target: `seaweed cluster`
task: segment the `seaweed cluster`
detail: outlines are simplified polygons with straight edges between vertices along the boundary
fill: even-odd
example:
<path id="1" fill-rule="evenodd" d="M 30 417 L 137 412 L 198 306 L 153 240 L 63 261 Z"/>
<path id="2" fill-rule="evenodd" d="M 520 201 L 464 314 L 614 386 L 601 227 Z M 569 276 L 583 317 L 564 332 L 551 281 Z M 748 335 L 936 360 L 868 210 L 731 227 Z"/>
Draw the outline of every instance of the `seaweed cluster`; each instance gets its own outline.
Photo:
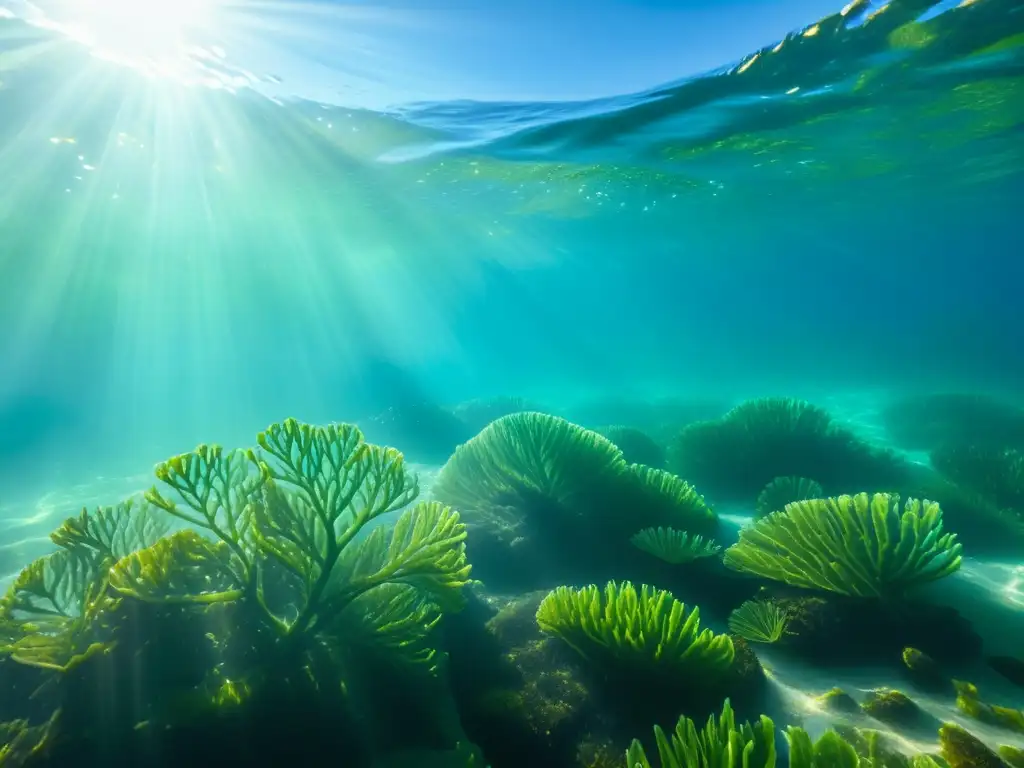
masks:
<path id="1" fill-rule="evenodd" d="M 354 425 L 272 424 L 244 451 L 204 445 L 156 466 L 157 485 L 140 497 L 73 516 L 50 535 L 55 551 L 27 565 L 0 603 L 0 681 L 11 693 L 0 702 L 4 765 L 102 765 L 159 754 L 168 765 L 248 760 L 323 764 L 329 754 L 354 767 L 410 762 L 456 766 L 618 766 L 771 766 L 788 759 L 790 766 L 916 766 L 1014 763 L 1013 744 L 997 754 L 965 731 L 932 720 L 903 692 L 879 688 L 861 705 L 837 689 L 821 698 L 821 711 L 940 740 L 942 758 L 884 753 L 871 731 L 832 729 L 816 740 L 794 724 L 778 740 L 770 717 L 740 724 L 732 710 L 765 712 L 771 690 L 758 654 L 769 652 L 820 665 L 865 658 L 903 672 L 916 685 L 957 700 L 962 713 L 995 728 L 1024 729 L 1020 711 L 983 702 L 971 684 L 953 682 L 942 665 L 978 660 L 981 642 L 955 611 L 917 601 L 917 589 L 955 574 L 967 549 L 936 500 L 900 494 L 902 484 L 920 481 L 908 464 L 836 425 L 825 411 L 802 401 L 764 398 L 681 430 L 671 452 L 673 472 L 634 460 L 661 456 L 636 428 L 595 431 L 539 410 L 502 413 L 451 451 L 426 501 L 400 450 L 371 444 Z M 751 519 L 732 543 L 704 492 L 750 505 Z M 1017 666 L 1000 657 L 990 663 L 1012 679 Z M 630 456 L 608 436 L 633 441 Z M 719 710 L 701 730 L 694 721 Z"/>
<path id="2" fill-rule="evenodd" d="M 110 754 L 139 755 L 158 742 L 167 755 L 209 758 L 233 724 L 243 721 L 249 727 L 270 717 L 263 735 L 250 738 L 272 754 L 286 741 L 301 754 L 303 738 L 313 730 L 318 751 L 331 745 L 358 756 L 365 747 L 356 736 L 359 711 L 369 702 L 352 700 L 367 666 L 390 666 L 405 675 L 435 676 L 442 660 L 431 635 L 443 614 L 460 609 L 470 570 L 465 551 L 466 528 L 456 512 L 434 501 L 406 508 L 391 526 L 369 524 L 409 506 L 419 491 L 398 450 L 367 444 L 359 430 L 351 425 L 312 426 L 289 419 L 259 434 L 256 449 L 228 451 L 208 444 L 156 466 L 163 488 L 150 488 L 142 502 L 132 500 L 72 517 L 50 536 L 58 549 L 24 568 L 0 603 L 0 622 L 4 637 L 2 673 L 10 685 L 36 686 L 28 701 L 5 700 L 5 716 L 22 706 L 13 744 L 46 722 L 49 734 L 31 749 L 55 764 L 88 764 Z M 90 687 L 117 682 L 117 688 L 98 712 Z"/>
<path id="3" fill-rule="evenodd" d="M 986 548 L 1007 550 L 1014 554 L 1024 551 L 1024 408 L 996 397 L 977 394 L 941 393 L 913 398 L 902 398 L 889 404 L 882 412 L 883 421 L 893 442 L 903 447 L 927 452 L 934 475 L 920 478 L 917 483 L 918 491 L 927 488 L 929 496 L 940 500 L 950 514 L 955 514 L 962 533 Z"/>

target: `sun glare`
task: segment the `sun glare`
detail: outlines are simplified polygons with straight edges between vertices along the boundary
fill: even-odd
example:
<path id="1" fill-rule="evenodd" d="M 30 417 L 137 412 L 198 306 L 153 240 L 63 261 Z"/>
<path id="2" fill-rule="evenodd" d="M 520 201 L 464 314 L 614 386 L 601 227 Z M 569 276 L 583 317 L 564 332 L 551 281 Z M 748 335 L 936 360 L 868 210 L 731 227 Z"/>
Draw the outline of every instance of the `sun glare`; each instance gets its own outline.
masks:
<path id="1" fill-rule="evenodd" d="M 197 38 L 209 37 L 216 29 L 217 0 L 79 0 L 65 4 L 67 18 L 61 20 L 63 26 L 100 55 L 135 64 L 142 62 L 163 66 L 187 54 L 198 42 Z"/>

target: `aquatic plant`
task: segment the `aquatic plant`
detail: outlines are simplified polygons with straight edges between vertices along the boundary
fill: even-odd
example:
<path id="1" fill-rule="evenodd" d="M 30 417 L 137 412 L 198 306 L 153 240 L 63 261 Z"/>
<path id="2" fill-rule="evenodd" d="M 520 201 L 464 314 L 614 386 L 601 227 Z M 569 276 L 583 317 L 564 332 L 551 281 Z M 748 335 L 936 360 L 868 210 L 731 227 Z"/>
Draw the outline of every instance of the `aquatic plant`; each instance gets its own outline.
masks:
<path id="1" fill-rule="evenodd" d="M 820 484 L 813 480 L 807 478 L 791 477 L 778 477 L 767 484 L 758 496 L 755 508 L 755 519 L 759 519 L 776 511 L 783 510 L 790 502 L 822 498 L 823 490 Z"/>
<path id="2" fill-rule="evenodd" d="M 1012 510 L 1019 516 L 1024 517 L 1024 450 L 971 446 L 944 446 L 931 451 L 931 461 L 936 470 L 953 482 L 976 493 L 998 508 Z"/>
<path id="3" fill-rule="evenodd" d="M 545 596 L 537 611 L 537 620 L 541 630 L 560 639 L 588 660 L 600 664 L 615 664 L 640 669 L 657 669 L 696 680 L 712 678 L 727 671 L 733 662 L 735 653 L 732 641 L 727 635 L 717 635 L 710 629 L 700 630 L 700 613 L 697 607 L 690 610 L 665 590 L 656 590 L 644 584 L 638 592 L 631 582 L 609 582 L 603 592 L 594 584 L 578 589 L 559 587 Z"/>
<path id="4" fill-rule="evenodd" d="M 731 613 L 728 619 L 729 631 L 751 642 L 766 643 L 777 643 L 785 634 L 789 621 L 785 611 L 777 603 L 767 600 L 751 600 L 745 602 Z"/>
<path id="5" fill-rule="evenodd" d="M 936 503 L 909 499 L 901 512 L 898 494 L 863 494 L 791 503 L 784 511 L 773 513 L 740 532 L 739 542 L 725 551 L 724 562 L 729 568 L 796 586 L 864 597 L 896 597 L 909 588 L 947 576 L 961 567 L 961 549 L 954 534 L 942 534 L 942 512 Z"/>
<path id="6" fill-rule="evenodd" d="M 71 517 L 52 536 L 58 550 L 26 566 L 0 603 L 3 650 L 14 661 L 55 673 L 48 693 L 62 709 L 61 739 L 99 726 L 90 722 L 92 697 L 72 694 L 98 674 L 147 681 L 144 704 L 138 691 L 116 725 L 104 720 L 102 728 L 114 727 L 130 739 L 140 715 L 166 729 L 180 718 L 211 723 L 221 713 L 266 703 L 292 691 L 300 702 L 324 696 L 338 724 L 346 688 L 341 685 L 355 668 L 343 664 L 360 648 L 430 675 L 440 662 L 430 634 L 444 612 L 460 608 L 470 569 L 465 554 L 466 529 L 455 512 L 437 502 L 423 502 L 403 511 L 395 523 L 362 535 L 368 523 L 411 503 L 419 489 L 397 451 L 368 444 L 352 425 L 311 426 L 289 419 L 258 435 L 259 450 L 234 452 L 206 445 L 157 465 L 156 476 L 169 490 L 149 489 L 144 499 Z M 174 659 L 184 682 L 160 683 L 169 678 L 155 671 L 167 658 L 153 648 L 149 619 L 178 634 L 186 647 L 196 625 L 206 639 L 195 660 Z M 229 621 L 211 631 L 206 615 L 214 607 Z M 187 526 L 170 531 L 176 517 Z"/>
<path id="7" fill-rule="evenodd" d="M 624 504 L 631 501 L 638 509 L 638 514 L 650 519 L 667 521 L 671 524 L 692 533 L 713 534 L 717 529 L 717 516 L 705 499 L 691 484 L 678 476 L 666 471 L 635 464 L 628 467 L 624 480 L 617 489 L 622 495 Z"/>
<path id="8" fill-rule="evenodd" d="M 565 513 L 582 514 L 579 505 L 588 498 L 595 483 L 622 475 L 628 469 L 620 450 L 607 438 L 558 417 L 536 412 L 526 412 L 508 415 L 495 420 L 476 436 L 458 448 L 442 469 L 433 488 L 435 497 L 456 508 L 468 518 L 507 515 L 510 508 L 521 508 L 541 499 L 556 503 Z"/>
<path id="9" fill-rule="evenodd" d="M 681 564 L 716 555 L 721 551 L 721 547 L 712 540 L 706 540 L 698 535 L 693 535 L 671 528 L 657 527 L 659 528 L 646 528 L 640 531 L 631 538 L 631 542 L 640 549 L 671 564 Z"/>
<path id="10" fill-rule="evenodd" d="M 718 718 L 710 716 L 703 729 L 699 730 L 693 720 L 684 716 L 680 717 L 673 732 L 667 735 L 657 724 L 654 730 L 660 768 L 768 768 L 775 765 L 776 755 L 774 722 L 763 714 L 755 724 L 744 722 L 738 726 L 728 698 Z M 651 764 L 639 740 L 634 739 L 627 750 L 626 759 L 628 768 L 651 768 Z"/>
<path id="11" fill-rule="evenodd" d="M 666 525 L 708 535 L 717 529 L 717 516 L 695 489 L 680 478 L 656 468 L 626 463 L 619 448 L 599 434 L 552 415 L 531 412 L 514 414 L 497 419 L 471 440 L 459 447 L 441 471 L 433 489 L 434 497 L 458 509 L 469 523 L 494 531 L 513 530 L 517 538 L 536 533 L 535 539 L 549 546 L 571 539 L 582 554 L 595 552 L 607 541 L 621 541 L 647 525 Z"/>
<path id="12" fill-rule="evenodd" d="M 881 420 L 891 438 L 902 447 L 912 450 L 929 450 L 945 445 L 963 445 L 988 446 L 997 448 L 1024 447 L 1024 409 L 1013 404 L 988 395 L 973 393 L 934 393 L 900 398 L 887 404 L 880 412 Z"/>
<path id="13" fill-rule="evenodd" d="M 622 452 L 624 460 L 632 464 L 639 464 L 659 469 L 664 469 L 666 461 L 666 450 L 652 438 L 640 429 L 619 425 L 612 425 L 597 430 L 617 446 Z"/>
<path id="14" fill-rule="evenodd" d="M 114 566 L 119 578 L 115 588 L 155 600 L 207 602 L 245 597 L 256 601 L 270 626 L 282 637 L 294 637 L 308 632 L 329 631 L 337 616 L 364 594 L 387 583 L 413 585 L 440 607 L 457 607 L 470 570 L 465 555 L 466 530 L 457 513 L 437 502 L 423 502 L 401 514 L 393 529 L 378 527 L 359 543 L 354 539 L 369 522 L 409 504 L 418 494 L 417 480 L 406 472 L 401 452 L 366 443 L 360 430 L 353 425 L 310 426 L 289 418 L 257 435 L 261 451 L 227 451 L 206 444 L 157 466 L 157 477 L 181 496 L 184 507 L 153 488 L 147 494 L 148 501 L 198 528 L 204 528 L 220 540 L 215 544 L 194 535 L 174 535 Z M 198 591 L 189 575 L 199 563 L 217 589 Z M 273 599 L 264 588 L 263 575 L 269 567 L 282 579 Z"/>
<path id="15" fill-rule="evenodd" d="M 110 647 L 113 637 L 103 618 L 113 605 L 113 599 L 107 590 L 113 569 L 120 558 L 157 541 L 170 528 L 167 521 L 156 516 L 148 503 L 130 499 L 116 505 L 87 510 L 67 520 L 50 535 L 58 550 L 32 562 L 19 573 L 0 602 L 0 631 L 5 636 L 4 651 L 21 663 L 62 671 Z"/>
<path id="16" fill-rule="evenodd" d="M 826 410 L 805 401 L 789 398 L 761 398 L 741 403 L 719 419 L 689 425 L 679 433 L 672 447 L 669 466 L 674 472 L 703 489 L 714 498 L 753 503 L 762 489 L 775 478 L 791 476 L 815 478 L 830 494 L 868 485 L 885 488 L 898 486 L 908 475 L 908 466 L 891 452 L 875 448 L 844 427 L 834 422 Z"/>

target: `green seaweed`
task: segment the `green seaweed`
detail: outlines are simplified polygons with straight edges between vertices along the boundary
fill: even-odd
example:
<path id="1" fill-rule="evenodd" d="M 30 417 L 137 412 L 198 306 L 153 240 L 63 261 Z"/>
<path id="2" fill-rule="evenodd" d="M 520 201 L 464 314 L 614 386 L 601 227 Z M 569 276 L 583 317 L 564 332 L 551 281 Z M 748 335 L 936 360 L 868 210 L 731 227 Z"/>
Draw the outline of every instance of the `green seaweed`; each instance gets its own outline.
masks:
<path id="1" fill-rule="evenodd" d="M 671 528 L 657 527 L 659 528 L 646 528 L 640 531 L 631 538 L 631 542 L 640 549 L 666 562 L 676 565 L 690 562 L 703 558 L 716 556 L 722 548 L 713 541 Z"/>
<path id="2" fill-rule="evenodd" d="M 792 476 L 814 478 L 830 495 L 861 487 L 896 488 L 909 475 L 909 466 L 890 452 L 873 447 L 845 427 L 836 423 L 826 410 L 802 400 L 772 397 L 749 400 L 738 405 L 719 419 L 691 424 L 679 433 L 671 448 L 669 465 L 671 470 L 699 487 L 714 500 L 753 504 L 766 485 L 776 478 Z"/>
<path id="3" fill-rule="evenodd" d="M 942 512 L 936 503 L 909 499 L 901 512 L 898 495 L 881 493 L 872 495 L 864 494 L 791 503 L 784 511 L 773 513 L 740 532 L 740 541 L 725 551 L 724 562 L 729 568 L 796 586 L 864 597 L 896 597 L 912 587 L 942 578 L 956 571 L 961 563 L 961 549 L 954 534 L 942 534 Z"/>
<path id="4" fill-rule="evenodd" d="M 789 621 L 785 611 L 775 602 L 768 600 L 753 600 L 745 602 L 731 613 L 728 620 L 729 631 L 751 642 L 775 644 L 785 635 Z"/>
<path id="5" fill-rule="evenodd" d="M 788 477 L 777 477 L 767 484 L 758 496 L 755 508 L 755 519 L 759 519 L 777 511 L 782 510 L 791 502 L 822 498 L 823 490 L 820 484 L 813 480 L 807 478 L 790 476 Z"/>
<path id="6" fill-rule="evenodd" d="M 697 679 L 714 677 L 727 671 L 733 662 L 735 653 L 732 641 L 727 635 L 717 635 L 710 629 L 700 630 L 700 613 L 697 607 L 690 610 L 666 591 L 643 585 L 639 591 L 630 583 L 609 582 L 603 592 L 594 584 L 578 590 L 560 586 L 545 597 L 537 610 L 537 620 L 541 630 L 560 639 L 584 657 L 595 663 L 614 662 L 638 669 L 659 669 Z"/>
<path id="7" fill-rule="evenodd" d="M 658 725 L 654 729 L 659 765 L 664 768 L 772 768 L 776 759 L 774 722 L 763 714 L 755 724 L 745 723 L 737 725 L 730 703 L 727 699 L 717 720 L 713 715 L 709 717 L 703 729 L 699 730 L 693 720 L 684 716 L 680 717 L 673 732 L 667 735 Z M 639 740 L 634 739 L 627 750 L 626 759 L 628 768 L 651 768 L 651 764 Z"/>

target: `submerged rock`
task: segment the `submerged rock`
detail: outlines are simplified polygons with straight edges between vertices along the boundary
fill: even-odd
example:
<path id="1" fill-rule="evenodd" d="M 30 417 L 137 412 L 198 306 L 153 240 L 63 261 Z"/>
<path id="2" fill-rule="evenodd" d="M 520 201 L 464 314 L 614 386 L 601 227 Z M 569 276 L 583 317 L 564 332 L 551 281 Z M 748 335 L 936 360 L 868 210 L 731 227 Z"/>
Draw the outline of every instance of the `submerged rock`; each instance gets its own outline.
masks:
<path id="1" fill-rule="evenodd" d="M 902 732 L 917 731 L 932 735 L 940 724 L 935 718 L 921 710 L 919 706 L 905 694 L 899 690 L 882 688 L 870 692 L 868 696 L 861 706 L 864 713 L 877 720 L 893 727 Z"/>
<path id="2" fill-rule="evenodd" d="M 954 663 L 964 663 L 976 659 L 981 650 L 981 640 L 968 621 L 952 608 L 921 603 L 903 602 L 886 605 L 876 600 L 853 598 L 837 595 L 810 595 L 772 584 L 764 592 L 786 610 L 790 620 L 784 647 L 808 661 L 819 664 L 890 663 L 908 647 L 919 649 L 932 658 Z"/>
<path id="3" fill-rule="evenodd" d="M 827 692 L 815 698 L 816 703 L 824 710 L 831 713 L 852 715 L 861 713 L 860 705 L 847 693 L 840 688 L 835 687 Z"/>
<path id="4" fill-rule="evenodd" d="M 1001 758 L 978 739 L 960 726 L 952 723 L 945 723 L 939 730 L 939 735 L 941 755 L 950 768 L 1005 768 L 1005 764 Z"/>
<path id="5" fill-rule="evenodd" d="M 990 656 L 985 659 L 989 666 L 1010 682 L 1020 687 L 1024 687 L 1024 660 L 1008 656 Z"/>
<path id="6" fill-rule="evenodd" d="M 927 654 L 916 648 L 908 647 L 903 650 L 902 659 L 907 677 L 917 686 L 923 690 L 931 691 L 939 693 L 953 693 L 953 682 L 943 671 L 940 665 Z"/>

